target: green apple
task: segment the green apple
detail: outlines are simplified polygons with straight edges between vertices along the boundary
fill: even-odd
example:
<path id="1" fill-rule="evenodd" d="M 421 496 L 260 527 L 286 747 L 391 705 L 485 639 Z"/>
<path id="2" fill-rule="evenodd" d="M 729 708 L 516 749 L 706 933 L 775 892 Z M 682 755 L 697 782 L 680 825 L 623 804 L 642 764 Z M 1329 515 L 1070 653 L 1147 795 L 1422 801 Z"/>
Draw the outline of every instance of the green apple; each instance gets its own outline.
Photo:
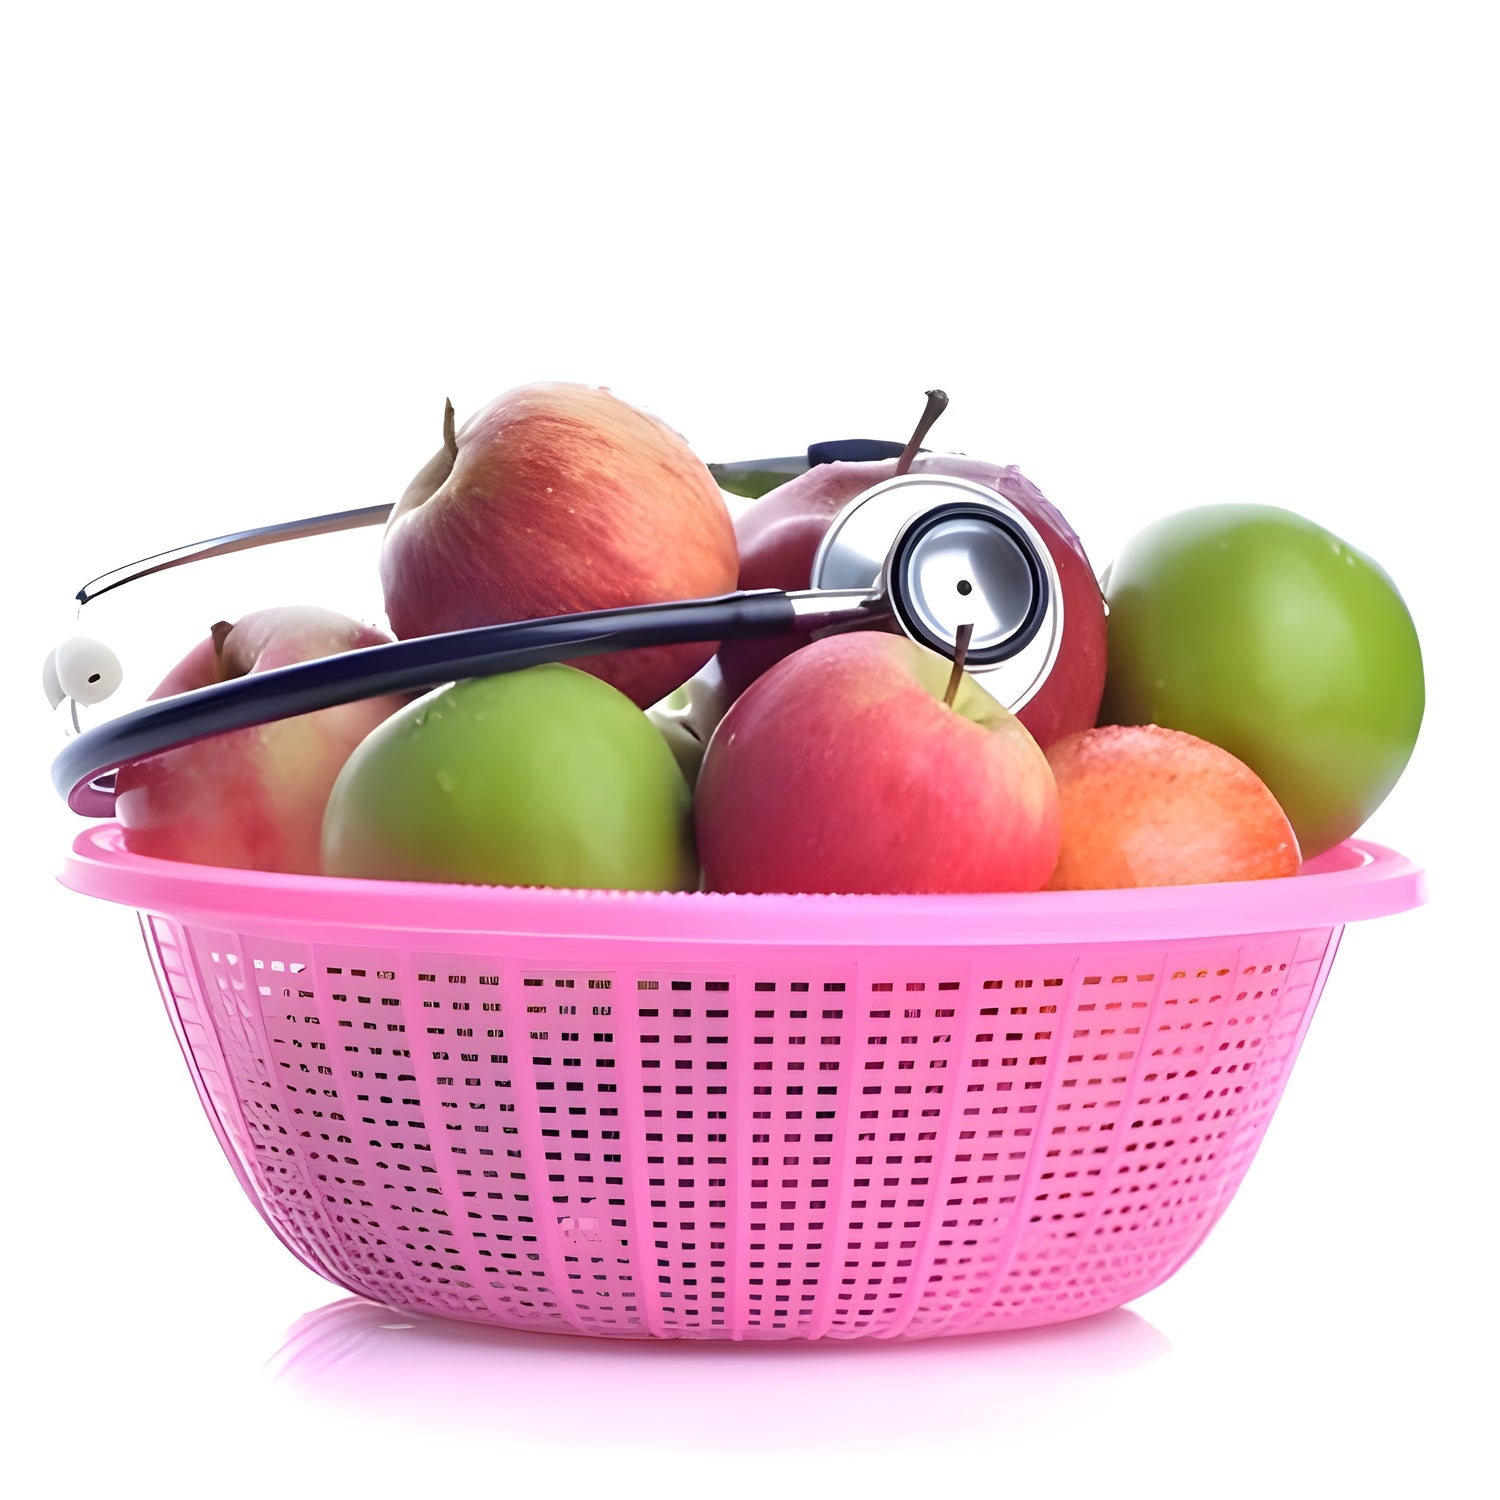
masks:
<path id="1" fill-rule="evenodd" d="M 551 664 L 452 685 L 429 693 L 385 720 L 355 748 L 333 785 L 321 830 L 325 875 L 487 884 L 646 890 L 691 890 L 699 884 L 689 788 L 671 751 L 646 714 L 615 687 L 572 666 Z"/>
<path id="2" fill-rule="evenodd" d="M 1127 542 L 1105 575 L 1109 655 L 1100 724 L 1157 724 L 1199 736 L 1231 752 L 1255 771 L 1278 799 L 1296 831 L 1303 858 L 1311 858 L 1354 834 L 1389 793 L 1411 758 L 1424 710 L 1425 690 L 1421 650 L 1411 614 L 1392 580 L 1377 563 L 1309 519 L 1278 507 L 1219 504 L 1186 510 L 1147 527 Z"/>

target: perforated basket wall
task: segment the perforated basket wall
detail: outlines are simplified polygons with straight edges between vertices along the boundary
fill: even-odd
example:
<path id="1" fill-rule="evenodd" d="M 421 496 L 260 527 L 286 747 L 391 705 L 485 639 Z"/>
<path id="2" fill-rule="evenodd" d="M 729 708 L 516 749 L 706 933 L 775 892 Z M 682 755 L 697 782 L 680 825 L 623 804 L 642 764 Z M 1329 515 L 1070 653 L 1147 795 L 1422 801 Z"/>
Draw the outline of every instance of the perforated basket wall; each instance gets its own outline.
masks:
<path id="1" fill-rule="evenodd" d="M 404 1311 L 587 1335 L 707 1338 L 918 1337 L 1055 1322 L 1118 1306 L 1159 1284 L 1189 1256 L 1225 1208 L 1262 1139 L 1331 964 L 1343 924 L 1327 920 L 1264 931 L 1127 936 L 1150 906 L 1136 901 L 1106 941 L 1067 936 L 1067 898 L 803 898 L 608 897 L 593 893 L 451 891 L 449 932 L 428 922 L 445 890 L 220 873 L 190 890 L 180 871 L 127 857 L 106 832 L 74 858 L 67 883 L 138 906 L 153 965 L 210 1118 L 249 1193 L 287 1247 L 334 1283 Z M 1402 897 L 1387 880 L 1386 909 L 1420 900 L 1415 875 Z M 407 907 L 407 925 L 391 925 L 391 903 Z M 485 910 L 508 930 L 481 930 Z"/>

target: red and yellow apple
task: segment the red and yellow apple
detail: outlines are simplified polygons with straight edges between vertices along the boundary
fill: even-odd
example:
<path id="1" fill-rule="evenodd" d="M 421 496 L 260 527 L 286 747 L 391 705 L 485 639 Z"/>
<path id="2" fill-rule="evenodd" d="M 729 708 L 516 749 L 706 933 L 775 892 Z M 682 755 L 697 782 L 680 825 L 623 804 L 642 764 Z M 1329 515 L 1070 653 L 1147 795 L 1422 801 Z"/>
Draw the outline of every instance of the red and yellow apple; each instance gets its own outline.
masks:
<path id="1" fill-rule="evenodd" d="M 675 431 L 603 389 L 568 383 L 537 383 L 505 393 L 454 433 L 450 406 L 443 446 L 410 484 L 388 522 L 379 560 L 386 610 L 393 630 L 401 639 L 523 619 L 716 595 L 734 590 L 739 569 L 733 523 L 722 493 L 705 465 Z M 649 647 L 580 659 L 573 664 L 613 684 L 644 710 L 685 682 L 713 655 L 717 642 Z"/>
<path id="2" fill-rule="evenodd" d="M 1046 884 L 1057 859 L 1060 837 L 1056 786 L 1044 754 L 1022 724 L 965 674 L 950 705 L 946 700 L 953 663 L 902 636 L 861 630 L 813 642 L 775 664 L 736 699 L 712 735 L 699 772 L 694 815 L 707 889 L 728 892 L 939 893 L 1036 890 Z"/>
<path id="3" fill-rule="evenodd" d="M 1223 748 L 1188 733 L 1151 725 L 1097 727 L 1063 738 L 1046 751 L 1057 785 L 1061 817 L 1061 851 L 1048 887 L 1057 890 L 1148 887 L 1273 878 L 1295 874 L 1301 863 L 1296 836 L 1285 812 L 1256 773 Z"/>
<path id="4" fill-rule="evenodd" d="M 328 794 L 347 757 L 366 735 L 407 700 L 402 695 L 387 695 L 213 736 L 123 765 L 118 772 L 116 809 L 127 847 L 134 852 L 174 860 L 263 871 L 318 874 L 321 825 Z M 310 606 L 283 606 L 247 614 L 232 626 L 222 621 L 179 662 L 152 695 L 153 701 L 252 674 L 391 641 L 387 633 L 332 611 Z"/>

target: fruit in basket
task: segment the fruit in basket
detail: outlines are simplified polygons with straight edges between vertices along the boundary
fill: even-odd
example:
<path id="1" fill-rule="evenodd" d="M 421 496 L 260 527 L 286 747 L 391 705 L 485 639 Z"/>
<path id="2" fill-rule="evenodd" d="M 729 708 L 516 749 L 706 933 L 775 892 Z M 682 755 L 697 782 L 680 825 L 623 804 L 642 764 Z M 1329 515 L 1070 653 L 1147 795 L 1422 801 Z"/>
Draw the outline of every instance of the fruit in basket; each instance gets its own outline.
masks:
<path id="1" fill-rule="evenodd" d="M 686 891 L 698 885 L 688 785 L 663 737 L 641 709 L 603 680 L 569 665 L 548 664 L 435 689 L 386 720 L 351 755 L 333 787 L 323 825 L 323 868 L 325 875 L 482 884 Z"/>
<path id="2" fill-rule="evenodd" d="M 1103 596 L 1080 539 L 1059 512 L 1018 469 L 947 453 L 920 453 L 903 470 L 902 459 L 822 464 L 774 489 L 742 512 L 736 522 L 742 588 L 804 589 L 809 586 L 813 561 L 821 540 L 837 513 L 859 494 L 901 472 L 953 475 L 995 491 L 1016 506 L 1038 531 L 1058 570 L 1065 626 L 1061 650 L 1046 682 L 1017 715 L 1042 746 L 1062 735 L 1095 724 L 1105 676 L 1106 632 Z M 718 655 L 730 692 L 736 695 L 796 646 L 784 640 L 746 639 L 723 642 Z"/>
<path id="3" fill-rule="evenodd" d="M 1195 884 L 1279 877 L 1295 874 L 1300 864 L 1299 845 L 1287 816 L 1258 775 L 1228 752 L 1194 735 L 1153 725 L 1096 727 L 1064 738 L 1048 748 L 1047 757 L 1056 781 L 1061 818 L 1061 848 L 1049 889 L 1075 890 Z"/>
<path id="4" fill-rule="evenodd" d="M 1289 816 L 1305 858 L 1313 858 L 1356 832 L 1394 786 L 1413 752 L 1424 710 L 1425 692 L 1421 649 L 1410 612 L 1390 577 L 1376 562 L 1304 516 L 1263 504 L 1196 507 L 1161 519 L 1127 541 L 1105 576 L 1109 610 L 1109 664 L 1100 723 L 1153 723 L 1193 733 L 1230 751 L 1261 777 Z"/>
<path id="5" fill-rule="evenodd" d="M 325 803 L 341 766 L 366 734 L 408 700 L 400 694 L 344 704 L 190 743 L 122 766 L 118 772 L 116 811 L 130 851 L 168 859 L 281 873 L 318 873 L 320 830 Z M 280 606 L 248 614 L 232 625 L 222 621 L 180 661 L 151 696 L 154 700 L 353 649 L 389 643 L 387 633 L 337 613 L 313 606 Z"/>
<path id="6" fill-rule="evenodd" d="M 397 636 L 404 638 L 529 618 L 714 595 L 734 590 L 738 569 L 734 527 L 722 491 L 684 440 L 659 420 L 597 387 L 539 382 L 506 392 L 455 432 L 451 405 L 446 409 L 443 445 L 394 507 L 382 545 L 379 563 L 387 615 Z M 581 659 L 575 664 L 615 685 L 644 710 L 686 681 L 712 656 L 716 642 L 657 646 Z"/>
<path id="7" fill-rule="evenodd" d="M 964 673 L 949 706 L 953 662 L 901 636 L 862 630 L 813 642 L 774 665 L 733 703 L 712 736 L 698 776 L 695 817 L 707 889 L 733 892 L 928 893 L 1036 890 L 1045 884 L 1057 859 L 1060 837 L 1056 785 L 1043 753 L 1021 723 Z"/>

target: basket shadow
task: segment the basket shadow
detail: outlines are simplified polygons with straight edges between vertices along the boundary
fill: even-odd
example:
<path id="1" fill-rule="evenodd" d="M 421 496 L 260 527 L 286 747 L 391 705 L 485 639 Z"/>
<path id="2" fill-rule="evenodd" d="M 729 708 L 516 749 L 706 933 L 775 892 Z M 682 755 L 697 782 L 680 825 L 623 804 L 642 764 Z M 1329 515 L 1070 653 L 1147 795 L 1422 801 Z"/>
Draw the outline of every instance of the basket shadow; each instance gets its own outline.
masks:
<path id="1" fill-rule="evenodd" d="M 770 1432 L 781 1450 L 920 1449 L 961 1427 L 978 1440 L 1033 1428 L 1096 1382 L 1100 1388 L 1171 1353 L 1172 1343 L 1140 1315 L 1123 1308 L 1048 1327 L 905 1342 L 879 1340 L 754 1342 L 600 1339 L 504 1330 L 453 1321 L 415 1319 L 355 1296 L 318 1308 L 298 1321 L 265 1367 L 276 1393 L 307 1407 L 415 1429 L 578 1448 L 581 1431 L 595 1448 L 693 1448 L 713 1452 L 763 1452 Z"/>

